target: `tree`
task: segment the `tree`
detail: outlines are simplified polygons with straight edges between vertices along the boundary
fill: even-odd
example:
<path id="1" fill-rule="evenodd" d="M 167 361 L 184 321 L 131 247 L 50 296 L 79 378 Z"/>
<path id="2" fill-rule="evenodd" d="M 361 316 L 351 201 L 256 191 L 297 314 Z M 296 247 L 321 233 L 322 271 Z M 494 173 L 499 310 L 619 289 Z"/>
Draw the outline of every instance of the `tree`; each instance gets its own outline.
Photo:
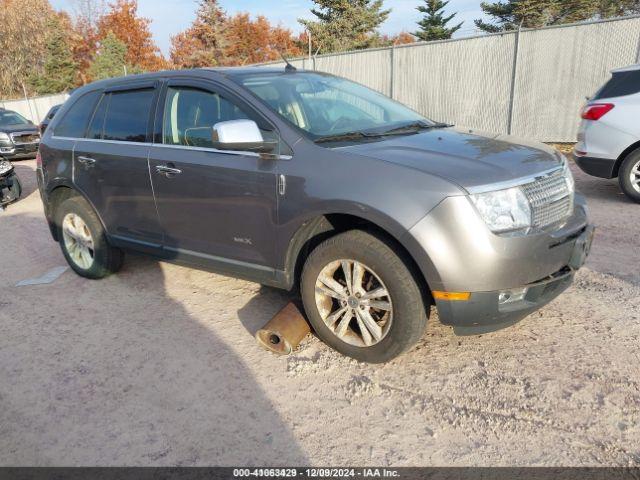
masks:
<path id="1" fill-rule="evenodd" d="M 42 73 L 37 74 L 32 77 L 31 83 L 38 94 L 51 94 L 69 90 L 76 85 L 77 64 L 74 59 L 68 35 L 71 26 L 71 22 L 67 14 L 59 14 L 52 16 L 47 25 L 46 56 Z"/>
<path id="2" fill-rule="evenodd" d="M 600 19 L 626 15 L 632 13 L 640 13 L 640 0 L 508 0 L 492 3 L 482 2 L 481 7 L 485 14 L 493 18 L 494 22 L 486 22 L 482 20 L 475 20 L 476 27 L 487 32 L 498 32 L 516 29 L 520 26 L 527 28 L 538 28 L 549 25 L 563 24 L 592 19 Z"/>
<path id="3" fill-rule="evenodd" d="M 227 26 L 227 18 L 226 14 L 219 5 L 217 0 L 201 0 L 197 11 L 196 18 L 191 27 L 175 36 L 171 40 L 170 59 L 177 68 L 192 68 L 221 65 L 223 61 L 225 49 L 228 45 L 225 33 Z"/>
<path id="4" fill-rule="evenodd" d="M 241 65 L 264 62 L 278 59 L 281 51 L 284 55 L 296 56 L 301 55 L 300 40 L 294 38 L 290 30 L 280 26 L 274 26 L 262 15 L 253 20 L 248 13 L 240 13 L 228 18 L 216 0 L 202 0 L 195 19 L 191 27 L 172 38 L 171 55 L 172 63 L 179 68 L 194 68 L 206 66 Z"/>
<path id="5" fill-rule="evenodd" d="M 91 64 L 88 72 L 92 79 L 97 80 L 125 75 L 124 74 L 127 64 L 126 60 L 127 56 L 127 47 L 123 42 L 119 40 L 113 32 L 109 32 L 101 42 L 99 48 L 98 52 L 94 60 Z"/>
<path id="6" fill-rule="evenodd" d="M 264 16 L 259 16 L 253 21 L 248 13 L 242 13 L 231 17 L 228 21 L 226 32 L 226 37 L 229 46 L 225 49 L 225 57 L 223 63 L 229 65 L 244 65 L 265 62 L 279 59 L 281 54 L 292 57 L 301 55 L 302 51 L 297 46 L 290 30 L 278 26 L 274 28 Z"/>
<path id="7" fill-rule="evenodd" d="M 46 44 L 47 28 L 49 20 L 54 13 L 48 0 L 0 0 L 0 95 L 6 98 L 23 95 L 23 88 L 28 86 L 30 77 L 35 73 L 41 72 L 44 65 L 47 52 Z"/>
<path id="8" fill-rule="evenodd" d="M 417 10 L 424 14 L 423 18 L 418 24 L 420 28 L 415 34 L 420 40 L 426 41 L 450 39 L 454 33 L 460 29 L 464 22 L 462 22 L 448 29 L 447 24 L 456 16 L 456 12 L 450 15 L 445 17 L 443 11 L 450 1 L 447 0 L 424 0 L 426 5 L 417 6 Z"/>
<path id="9" fill-rule="evenodd" d="M 137 13 L 137 0 L 117 0 L 109 5 L 109 10 L 97 21 L 98 38 L 104 40 L 109 33 L 113 33 L 117 39 L 125 45 L 127 50 L 126 59 L 128 64 L 139 68 L 145 71 L 153 71 L 164 67 L 165 63 L 157 47 L 154 42 L 149 27 L 150 19 L 139 17 Z"/>
<path id="10" fill-rule="evenodd" d="M 74 22 L 73 27 L 69 32 L 69 39 L 75 60 L 78 65 L 78 74 L 80 82 L 84 84 L 90 81 L 88 70 L 96 54 L 99 40 L 98 35 L 98 23 L 100 19 L 106 12 L 106 4 L 105 0 L 73 0 L 72 6 L 72 10 L 74 14 Z"/>
<path id="11" fill-rule="evenodd" d="M 379 27 L 388 17 L 390 10 L 382 10 L 383 0 L 313 0 L 317 7 L 310 11 L 319 19 L 315 21 L 301 19 L 298 21 L 311 32 L 313 43 L 323 53 L 369 48 L 380 44 L 382 38 L 377 31 Z"/>

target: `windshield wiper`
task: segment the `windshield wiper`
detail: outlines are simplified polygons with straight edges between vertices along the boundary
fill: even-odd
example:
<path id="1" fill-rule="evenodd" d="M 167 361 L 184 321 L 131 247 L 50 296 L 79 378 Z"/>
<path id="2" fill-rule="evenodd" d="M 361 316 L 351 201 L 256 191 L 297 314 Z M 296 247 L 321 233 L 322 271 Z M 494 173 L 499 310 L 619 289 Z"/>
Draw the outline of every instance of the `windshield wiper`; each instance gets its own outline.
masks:
<path id="1" fill-rule="evenodd" d="M 409 124 L 403 125 L 380 133 L 379 135 L 385 136 L 390 135 L 400 135 L 410 133 L 415 133 L 422 129 L 426 130 L 440 128 L 445 128 L 453 126 L 445 123 L 436 123 L 430 124 L 422 122 L 415 122 Z"/>
<path id="2" fill-rule="evenodd" d="M 324 136 L 320 137 L 315 140 L 315 143 L 334 142 L 346 141 L 355 140 L 366 138 L 378 138 L 382 136 L 381 134 L 377 134 L 360 131 L 352 131 L 354 132 L 349 132 L 332 135 Z"/>

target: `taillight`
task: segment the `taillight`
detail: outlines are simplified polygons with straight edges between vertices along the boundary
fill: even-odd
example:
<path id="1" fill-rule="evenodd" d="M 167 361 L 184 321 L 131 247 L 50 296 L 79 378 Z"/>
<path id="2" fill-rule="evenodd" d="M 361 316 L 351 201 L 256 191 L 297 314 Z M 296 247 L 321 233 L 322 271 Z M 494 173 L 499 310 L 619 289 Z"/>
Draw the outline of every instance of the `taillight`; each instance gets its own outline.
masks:
<path id="1" fill-rule="evenodd" d="M 42 167 L 42 159 L 40 151 L 38 150 L 36 154 L 36 166 L 38 167 Z"/>
<path id="2" fill-rule="evenodd" d="M 615 104 L 607 103 L 605 104 L 591 104 L 586 106 L 582 112 L 581 117 L 586 120 L 597 121 L 614 108 Z"/>

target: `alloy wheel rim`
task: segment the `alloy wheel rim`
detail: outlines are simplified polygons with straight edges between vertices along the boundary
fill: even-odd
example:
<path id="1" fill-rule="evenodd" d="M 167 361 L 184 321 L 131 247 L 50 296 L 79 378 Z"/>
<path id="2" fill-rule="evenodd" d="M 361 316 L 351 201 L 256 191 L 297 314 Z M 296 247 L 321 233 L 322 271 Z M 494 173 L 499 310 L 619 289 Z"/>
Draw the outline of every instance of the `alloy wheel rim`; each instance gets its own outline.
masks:
<path id="1" fill-rule="evenodd" d="M 315 295 L 316 305 L 322 319 L 331 332 L 344 342 L 359 347 L 370 347 L 382 341 L 389 332 L 393 319 L 393 306 L 388 289 L 377 274 L 372 269 L 361 262 L 350 259 L 340 259 L 327 264 L 318 275 L 315 286 Z"/>
<path id="2" fill-rule="evenodd" d="M 636 192 L 640 193 L 640 161 L 638 161 L 632 168 L 630 173 L 629 175 L 629 179 L 632 187 Z"/>
<path id="3" fill-rule="evenodd" d="M 68 213 L 64 218 L 62 224 L 63 239 L 67 253 L 76 266 L 87 271 L 93 265 L 95 252 L 94 247 L 94 241 L 88 227 L 82 218 L 74 213 Z"/>

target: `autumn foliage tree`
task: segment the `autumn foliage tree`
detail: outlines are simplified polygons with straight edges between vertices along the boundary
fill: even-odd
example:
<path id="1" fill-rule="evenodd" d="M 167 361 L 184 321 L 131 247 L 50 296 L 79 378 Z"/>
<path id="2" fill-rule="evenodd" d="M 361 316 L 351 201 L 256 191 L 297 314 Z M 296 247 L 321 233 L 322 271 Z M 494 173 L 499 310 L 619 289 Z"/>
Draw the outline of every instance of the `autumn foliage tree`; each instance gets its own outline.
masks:
<path id="1" fill-rule="evenodd" d="M 108 12 L 97 21 L 97 34 L 99 39 L 105 39 L 111 31 L 117 39 L 127 46 L 127 53 L 126 60 L 128 64 L 138 67 L 145 71 L 153 71 L 164 67 L 165 62 L 153 40 L 149 25 L 151 21 L 146 18 L 139 17 L 137 11 L 138 7 L 137 0 L 117 0 L 110 4 Z"/>
<path id="2" fill-rule="evenodd" d="M 226 49 L 228 45 L 226 37 L 227 18 L 226 14 L 219 5 L 217 0 L 201 0 L 197 11 L 196 18 L 190 28 L 172 37 L 171 42 L 170 58 L 174 66 L 178 68 L 193 68 L 205 66 L 215 66 L 223 64 Z"/>
<path id="3" fill-rule="evenodd" d="M 229 17 L 222 9 L 217 0 L 202 0 L 198 9 L 197 15 L 191 27 L 172 38 L 171 55 L 172 63 L 178 68 L 193 68 L 207 66 L 243 65 L 279 59 L 281 51 L 284 55 L 296 56 L 302 53 L 299 43 L 288 29 L 278 26 L 274 26 L 262 15 L 254 19 L 247 13 L 242 13 Z"/>
<path id="4" fill-rule="evenodd" d="M 47 53 L 47 38 L 46 34 L 49 22 L 54 13 L 52 8 L 47 0 L 0 0 L 0 95 L 5 98 L 9 98 L 23 95 L 23 88 L 29 88 L 29 80 L 43 71 Z"/>
<path id="5" fill-rule="evenodd" d="M 298 56 L 302 54 L 289 30 L 279 27 L 273 27 L 264 16 L 258 16 L 255 20 L 251 19 L 248 13 L 241 13 L 229 18 L 226 35 L 228 40 L 228 46 L 225 52 L 225 63 L 229 65 L 247 65 L 279 59 L 281 53 L 286 56 Z"/>

